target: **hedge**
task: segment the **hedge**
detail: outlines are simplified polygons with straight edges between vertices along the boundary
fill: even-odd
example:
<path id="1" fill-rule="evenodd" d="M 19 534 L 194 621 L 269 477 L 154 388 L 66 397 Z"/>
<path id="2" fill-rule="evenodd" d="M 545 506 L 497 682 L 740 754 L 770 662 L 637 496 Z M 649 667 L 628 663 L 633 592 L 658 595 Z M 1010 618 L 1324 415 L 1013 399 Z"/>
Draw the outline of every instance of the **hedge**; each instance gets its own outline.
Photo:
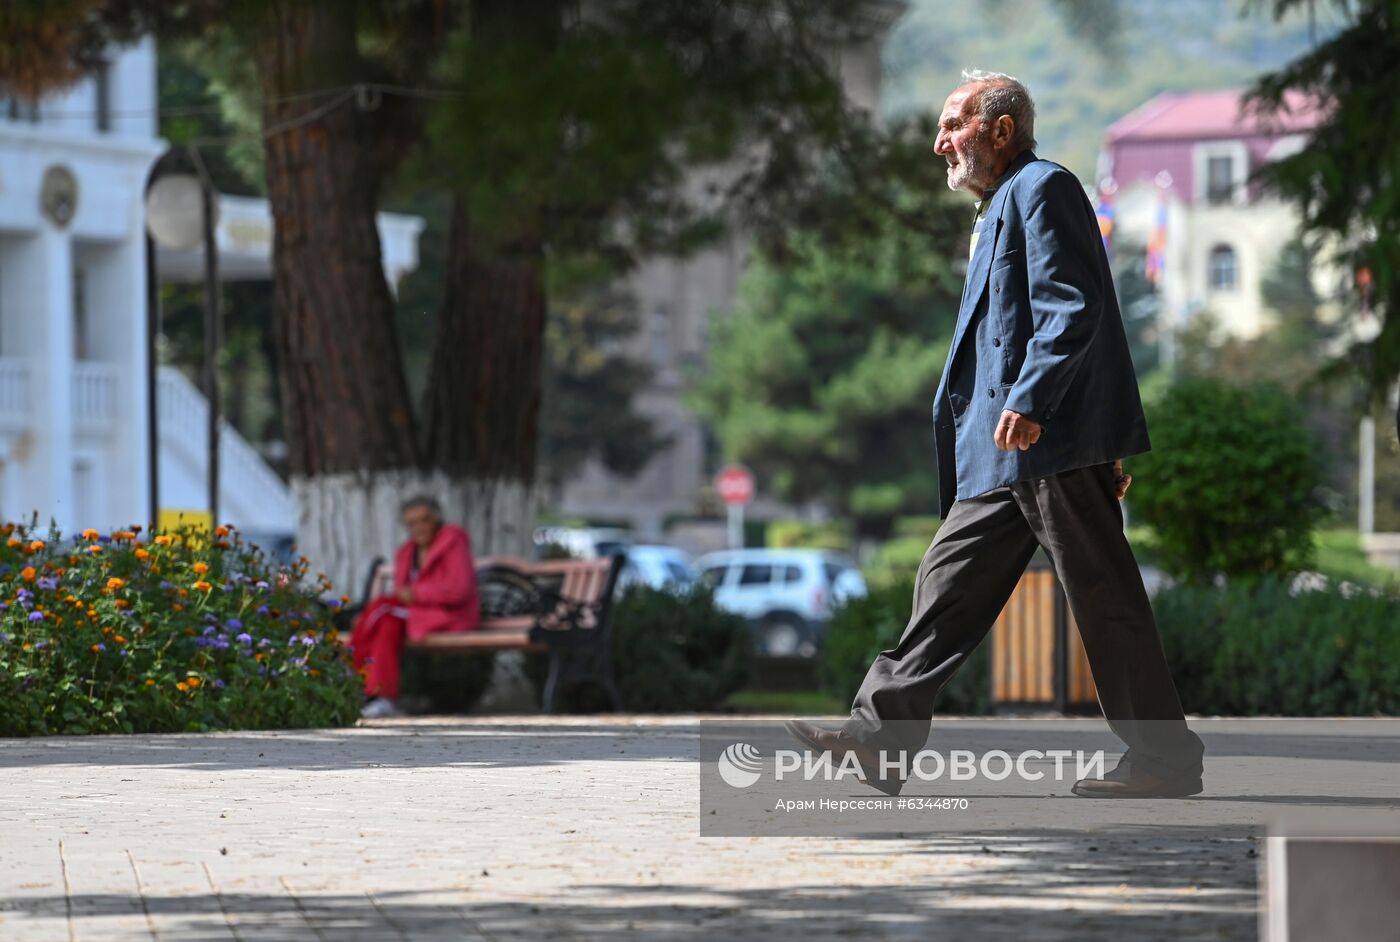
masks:
<path id="1" fill-rule="evenodd" d="M 1269 578 L 1252 585 L 1237 582 L 1222 586 L 1178 586 L 1162 589 L 1152 599 L 1164 645 L 1186 711 L 1194 713 L 1224 715 L 1346 716 L 1400 714 L 1400 599 L 1384 593 L 1336 587 L 1293 593 L 1286 578 Z"/>
<path id="2" fill-rule="evenodd" d="M 869 667 L 879 653 L 896 645 L 910 618 L 913 593 L 913 577 L 907 575 L 903 580 L 873 587 L 868 596 L 851 600 L 833 613 L 820 656 L 819 677 L 822 690 L 844 701 L 852 701 Z M 981 715 L 991 712 L 988 642 L 984 642 L 960 668 L 939 696 L 936 707 L 943 714 Z"/>
<path id="3" fill-rule="evenodd" d="M 202 536 L 189 530 L 142 539 L 140 526 L 103 535 L 92 529 L 67 540 L 53 527 L 40 539 L 33 525 L 0 525 L 0 736 L 342 726 L 355 722 L 361 702 L 361 682 L 330 618 L 342 601 L 321 602 L 331 585 L 323 578 L 309 584 L 305 558 L 290 566 L 276 566 L 228 526 Z"/>

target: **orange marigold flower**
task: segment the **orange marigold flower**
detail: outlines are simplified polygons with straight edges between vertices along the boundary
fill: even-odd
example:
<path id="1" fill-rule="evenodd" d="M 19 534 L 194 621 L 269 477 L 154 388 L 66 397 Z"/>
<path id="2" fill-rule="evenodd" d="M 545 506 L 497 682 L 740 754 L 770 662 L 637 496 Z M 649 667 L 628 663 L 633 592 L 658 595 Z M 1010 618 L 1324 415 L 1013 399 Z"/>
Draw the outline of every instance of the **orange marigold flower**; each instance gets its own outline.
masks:
<path id="1" fill-rule="evenodd" d="M 212 585 L 206 581 L 200 580 L 193 583 L 192 587 L 197 591 L 204 592 L 208 592 L 212 589 Z"/>
<path id="2" fill-rule="evenodd" d="M 23 580 L 27 582 L 33 582 L 38 574 L 33 566 L 27 566 L 22 569 L 20 574 Z"/>
<path id="3" fill-rule="evenodd" d="M 231 549 L 231 544 L 226 540 L 217 540 L 214 545 L 217 549 L 226 550 Z"/>
<path id="4" fill-rule="evenodd" d="M 112 534 L 113 540 L 120 541 L 129 541 L 135 538 L 135 533 L 128 531 L 117 531 Z"/>
<path id="5" fill-rule="evenodd" d="M 8 541 L 7 540 L 7 545 L 12 548 L 18 547 L 22 544 L 22 540 L 16 537 L 10 537 Z"/>
<path id="6" fill-rule="evenodd" d="M 109 589 L 122 589 L 125 585 L 125 581 L 118 577 L 113 577 L 108 579 L 106 584 Z"/>
<path id="7" fill-rule="evenodd" d="M 90 653 L 98 653 L 100 649 L 98 644 L 95 643 L 90 645 Z"/>
<path id="8" fill-rule="evenodd" d="M 164 534 L 155 536 L 153 542 L 159 545 L 168 545 L 172 542 L 170 536 Z"/>
<path id="9" fill-rule="evenodd" d="M 82 531 L 81 535 L 83 539 L 91 541 L 97 540 L 100 535 L 97 530 L 89 528 Z"/>
<path id="10" fill-rule="evenodd" d="M 197 688 L 202 682 L 200 678 L 195 676 L 190 676 L 186 678 L 187 684 L 192 688 Z"/>
<path id="11" fill-rule="evenodd" d="M 40 540 L 34 540 L 29 545 L 29 549 L 32 551 L 37 552 L 43 549 L 46 545 L 44 541 Z"/>
<path id="12" fill-rule="evenodd" d="M 226 526 L 220 526 L 215 529 L 215 535 L 219 537 L 227 537 L 230 533 L 230 529 Z"/>
<path id="13" fill-rule="evenodd" d="M 320 671 L 315 668 L 311 668 L 308 672 L 310 676 L 315 677 L 320 677 Z"/>
<path id="14" fill-rule="evenodd" d="M 89 553 L 95 555 L 102 553 L 103 547 L 99 544 L 93 544 L 88 547 Z"/>
<path id="15" fill-rule="evenodd" d="M 179 612 L 184 611 L 184 606 L 178 603 L 173 605 L 174 611 Z M 195 633 L 191 630 L 186 633 L 192 634 Z"/>
<path id="16" fill-rule="evenodd" d="M 190 688 L 188 684 L 184 680 L 176 683 L 177 689 L 183 692 L 187 692 Z"/>
<path id="17" fill-rule="evenodd" d="M 149 678 L 145 680 L 145 686 L 154 686 L 156 683 L 155 679 Z"/>
<path id="18" fill-rule="evenodd" d="M 126 644 L 128 640 L 125 636 L 118 634 L 112 637 L 114 641 L 120 644 Z"/>
<path id="19" fill-rule="evenodd" d="M 141 548 L 137 548 L 134 552 L 134 554 L 138 559 L 145 560 L 151 557 L 150 552 Z"/>
<path id="20" fill-rule="evenodd" d="M 125 609 L 129 607 L 131 603 L 125 599 L 117 599 L 114 604 L 119 609 Z"/>
<path id="21" fill-rule="evenodd" d="M 191 567 L 196 574 L 203 574 L 208 572 L 209 566 L 203 562 L 197 562 Z"/>

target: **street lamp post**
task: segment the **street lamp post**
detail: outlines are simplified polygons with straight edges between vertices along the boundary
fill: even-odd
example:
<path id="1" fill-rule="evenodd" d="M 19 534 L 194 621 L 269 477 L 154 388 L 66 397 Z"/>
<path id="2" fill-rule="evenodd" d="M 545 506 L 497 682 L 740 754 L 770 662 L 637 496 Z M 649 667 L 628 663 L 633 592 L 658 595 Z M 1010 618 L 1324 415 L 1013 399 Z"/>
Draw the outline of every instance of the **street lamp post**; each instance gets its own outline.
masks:
<path id="1" fill-rule="evenodd" d="M 211 526 L 217 525 L 219 488 L 219 387 L 217 366 L 222 336 L 216 231 L 218 219 L 217 194 L 197 149 L 189 148 L 188 153 L 196 172 L 160 172 L 161 165 L 169 166 L 173 150 L 158 161 L 146 193 L 147 226 L 150 240 L 172 251 L 187 251 L 202 243 L 204 251 L 204 349 L 202 376 L 203 391 L 208 401 L 208 498 Z M 151 437 L 153 518 L 157 513 L 157 494 L 155 480 L 158 450 L 155 404 L 155 267 L 153 246 L 147 274 L 153 283 L 148 301 L 148 386 L 151 402 L 148 419 Z"/>

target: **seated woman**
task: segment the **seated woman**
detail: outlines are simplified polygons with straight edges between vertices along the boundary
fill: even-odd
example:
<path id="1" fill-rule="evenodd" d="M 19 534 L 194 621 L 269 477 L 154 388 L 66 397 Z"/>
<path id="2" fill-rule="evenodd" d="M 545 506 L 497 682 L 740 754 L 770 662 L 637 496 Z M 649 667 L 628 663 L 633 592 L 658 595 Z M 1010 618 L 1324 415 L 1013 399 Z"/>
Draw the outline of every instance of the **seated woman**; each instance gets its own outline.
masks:
<path id="1" fill-rule="evenodd" d="M 399 688 L 400 656 L 406 638 L 417 641 L 437 631 L 467 631 L 480 626 L 479 600 L 469 537 L 463 528 L 442 522 L 441 506 L 432 497 L 420 496 L 408 500 L 400 507 L 410 539 L 396 552 L 394 566 L 394 595 L 375 598 L 355 621 L 351 641 L 355 668 L 363 668 L 367 701 L 361 715 L 371 718 L 395 715 Z"/>

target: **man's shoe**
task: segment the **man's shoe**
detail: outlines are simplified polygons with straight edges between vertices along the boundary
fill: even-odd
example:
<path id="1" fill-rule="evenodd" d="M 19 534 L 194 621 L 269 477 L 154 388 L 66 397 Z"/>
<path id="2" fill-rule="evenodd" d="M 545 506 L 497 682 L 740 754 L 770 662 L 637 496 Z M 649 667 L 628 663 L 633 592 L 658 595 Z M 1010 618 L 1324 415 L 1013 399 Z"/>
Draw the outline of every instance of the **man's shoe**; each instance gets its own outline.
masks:
<path id="1" fill-rule="evenodd" d="M 1125 775 L 1121 765 L 1100 779 L 1081 779 L 1073 786 L 1072 792 L 1080 797 L 1095 798 L 1168 798 L 1185 797 L 1198 794 L 1204 789 L 1200 775 L 1168 779 L 1156 776 L 1141 770 L 1128 770 Z"/>
<path id="2" fill-rule="evenodd" d="M 887 779 L 878 777 L 880 770 L 879 756 L 868 747 L 841 730 L 828 730 L 803 720 L 790 720 L 785 723 L 786 730 L 802 744 L 817 751 L 830 753 L 834 764 L 838 765 L 845 755 L 853 754 L 860 765 L 861 781 L 888 795 L 897 796 L 904 785 L 903 780 L 891 778 Z"/>

